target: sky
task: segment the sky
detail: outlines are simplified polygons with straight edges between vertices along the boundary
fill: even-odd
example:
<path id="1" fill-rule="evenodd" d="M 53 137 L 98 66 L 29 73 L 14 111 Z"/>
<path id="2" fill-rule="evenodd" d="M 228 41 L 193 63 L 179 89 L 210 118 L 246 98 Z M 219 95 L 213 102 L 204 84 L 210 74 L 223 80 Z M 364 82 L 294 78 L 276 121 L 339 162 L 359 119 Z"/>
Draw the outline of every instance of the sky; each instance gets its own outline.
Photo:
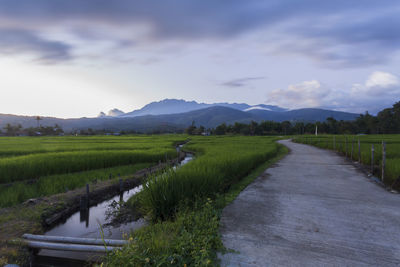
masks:
<path id="1" fill-rule="evenodd" d="M 369 112 L 375 114 L 380 110 L 391 106 L 400 99 L 400 2 L 396 0 L 340 0 L 332 1 L 310 0 L 204 0 L 198 1 L 176 0 L 145 0 L 141 1 L 121 0 L 0 0 L 0 113 L 26 115 L 52 116 L 65 118 L 98 116 L 99 112 L 117 108 L 127 112 L 140 108 L 149 102 L 172 98 L 209 103 L 221 102 L 276 105 L 291 109 L 315 107 L 359 113 Z"/>

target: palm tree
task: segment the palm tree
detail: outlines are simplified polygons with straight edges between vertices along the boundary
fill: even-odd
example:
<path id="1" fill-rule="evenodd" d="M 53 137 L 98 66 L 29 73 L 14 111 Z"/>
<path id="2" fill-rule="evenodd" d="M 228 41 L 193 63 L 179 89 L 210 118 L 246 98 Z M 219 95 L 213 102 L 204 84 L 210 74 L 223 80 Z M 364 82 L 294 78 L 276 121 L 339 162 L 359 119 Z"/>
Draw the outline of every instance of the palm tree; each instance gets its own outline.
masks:
<path id="1" fill-rule="evenodd" d="M 13 128 L 10 123 L 6 123 L 8 124 L 3 128 L 6 130 L 7 135 L 11 135 Z"/>
<path id="2" fill-rule="evenodd" d="M 39 121 L 43 119 L 39 116 L 36 116 L 35 120 L 37 121 L 37 128 L 39 128 Z"/>

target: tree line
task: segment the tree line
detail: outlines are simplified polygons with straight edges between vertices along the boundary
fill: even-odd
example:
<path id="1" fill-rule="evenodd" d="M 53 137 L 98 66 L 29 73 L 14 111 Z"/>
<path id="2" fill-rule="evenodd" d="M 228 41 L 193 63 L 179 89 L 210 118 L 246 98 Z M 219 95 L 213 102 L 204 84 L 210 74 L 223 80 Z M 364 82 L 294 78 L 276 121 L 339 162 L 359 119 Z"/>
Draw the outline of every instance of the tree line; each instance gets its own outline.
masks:
<path id="1" fill-rule="evenodd" d="M 35 127 L 23 128 L 21 124 L 13 125 L 12 125 L 8 123 L 3 128 L 3 132 L 1 129 L 0 131 L 0 135 L 11 136 L 40 136 L 44 135 L 49 136 L 53 136 L 65 134 L 62 128 L 58 125 L 57 124 L 53 126 L 41 126 Z"/>
<path id="2" fill-rule="evenodd" d="M 210 134 L 217 135 L 231 134 L 250 135 L 284 135 L 307 134 L 314 134 L 317 128 L 318 133 L 331 134 L 396 134 L 400 133 L 400 102 L 397 102 L 390 108 L 380 111 L 375 117 L 367 112 L 365 114 L 361 114 L 356 120 L 350 121 L 337 120 L 331 117 L 327 118 L 325 122 L 301 122 L 285 121 L 281 122 L 269 121 L 264 121 L 260 122 L 252 121 L 249 124 L 236 122 L 232 125 L 228 125 L 225 123 L 219 125 L 215 128 L 207 130 Z M 204 127 L 196 128 L 192 122 L 192 125 L 186 129 L 186 133 L 191 134 L 202 134 L 204 131 Z"/>

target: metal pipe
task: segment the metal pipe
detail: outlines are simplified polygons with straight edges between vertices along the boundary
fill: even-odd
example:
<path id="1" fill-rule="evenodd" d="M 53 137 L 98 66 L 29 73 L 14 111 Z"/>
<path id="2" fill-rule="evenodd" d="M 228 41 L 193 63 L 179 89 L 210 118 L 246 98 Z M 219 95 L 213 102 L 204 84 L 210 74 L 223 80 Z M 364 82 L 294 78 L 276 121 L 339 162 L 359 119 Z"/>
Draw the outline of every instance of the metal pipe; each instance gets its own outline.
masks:
<path id="1" fill-rule="evenodd" d="M 46 236 L 42 235 L 24 234 L 22 237 L 25 239 L 31 240 L 42 241 L 52 242 L 69 243 L 80 244 L 101 245 L 105 245 L 103 244 L 114 246 L 122 246 L 129 243 L 128 241 L 124 240 L 117 240 L 107 239 L 101 240 L 103 239 L 89 238 L 68 237 L 60 236 Z"/>
<path id="2" fill-rule="evenodd" d="M 121 247 L 114 247 L 110 246 L 106 247 L 105 246 L 87 245 L 72 244 L 52 243 L 48 242 L 32 241 L 25 241 L 25 243 L 28 247 L 36 249 L 42 249 L 57 250 L 68 251 L 89 252 L 102 252 L 104 253 L 108 251 L 112 251 L 116 249 L 121 249 Z"/>

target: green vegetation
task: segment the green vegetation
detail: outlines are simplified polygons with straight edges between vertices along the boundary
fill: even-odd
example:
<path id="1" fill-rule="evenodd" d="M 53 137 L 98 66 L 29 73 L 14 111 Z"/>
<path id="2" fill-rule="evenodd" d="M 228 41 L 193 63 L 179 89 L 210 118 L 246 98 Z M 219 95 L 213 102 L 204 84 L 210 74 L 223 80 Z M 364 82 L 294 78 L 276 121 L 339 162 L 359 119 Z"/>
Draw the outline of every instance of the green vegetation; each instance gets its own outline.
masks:
<path id="1" fill-rule="evenodd" d="M 373 165 L 374 175 L 381 177 L 382 161 L 382 142 L 386 142 L 386 159 L 385 176 L 384 183 L 391 186 L 400 175 L 400 135 L 323 135 L 315 136 L 307 135 L 305 136 L 295 136 L 294 141 L 308 144 L 323 148 L 337 151 L 343 155 L 353 159 L 355 161 L 359 161 L 365 165 L 372 166 L 371 162 L 372 160 L 372 144 L 374 147 L 374 160 Z M 358 145 L 358 141 L 360 141 L 360 156 L 359 158 Z"/>
<path id="2" fill-rule="evenodd" d="M 175 171 L 171 171 L 148 178 L 141 193 L 127 203 L 132 206 L 139 205 L 151 220 L 151 224 L 135 233 L 131 243 L 120 251 L 116 251 L 107 256 L 105 264 L 111 266 L 165 266 L 170 265 L 185 266 L 218 266 L 217 251 L 223 250 L 218 230 L 220 215 L 223 207 L 235 198 L 243 188 L 259 175 L 272 161 L 286 152 L 281 146 L 275 143 L 276 138 L 267 137 L 221 136 L 206 137 L 194 135 L 184 149 L 196 152 L 196 159 Z M 136 136 L 40 137 L 0 137 L 0 207 L 10 206 L 24 201 L 29 198 L 47 196 L 81 187 L 86 183 L 108 179 L 110 174 L 114 177 L 128 175 L 168 157 L 176 157 L 175 144 L 183 141 L 188 137 L 184 135 L 161 135 L 157 136 Z M 12 226 L 8 225 L 6 238 L 15 237 Z M 5 213 L 2 217 L 4 226 L 13 218 Z M 32 225 L 40 225 L 39 220 L 36 216 L 32 221 Z M 15 206 L 2 211 L 16 209 L 20 206 Z M 35 214 L 40 215 L 39 208 Z"/>
<path id="3" fill-rule="evenodd" d="M 144 135 L 135 135 L 131 136 L 83 136 L 47 137 L 0 137 L 0 157 L 7 157 L 41 153 L 60 152 L 82 152 L 86 151 L 113 150 L 136 150 L 143 151 L 156 148 L 165 149 L 173 149 L 172 144 L 186 139 L 186 137 L 181 135 L 152 135 L 148 136 Z"/>
<path id="4" fill-rule="evenodd" d="M 139 230 L 135 233 L 133 238 L 130 238 L 131 243 L 122 249 L 110 254 L 106 257 L 106 266 L 211 266 L 215 266 L 217 261 L 216 251 L 223 248 L 222 243 L 219 237 L 219 211 L 211 200 L 208 200 L 195 205 L 192 209 L 185 208 L 180 210 L 176 215 L 176 219 L 157 223 Z"/>
<path id="5" fill-rule="evenodd" d="M 48 196 L 69 190 L 73 190 L 82 187 L 87 183 L 109 179 L 110 177 L 118 179 L 119 175 L 123 176 L 132 174 L 139 170 L 150 167 L 151 163 L 140 163 L 138 164 L 128 165 L 115 167 L 67 174 L 53 175 L 42 177 L 30 183 L 22 182 L 17 182 L 10 185 L 0 185 L 0 207 L 8 207 L 25 201 L 32 198 Z"/>
<path id="6" fill-rule="evenodd" d="M 170 135 L 162 136 L 105 136 L 77 137 L 73 136 L 65 137 L 8 137 L 0 138 L 0 207 L 5 207 L 20 203 L 30 198 L 46 196 L 81 187 L 91 181 L 108 179 L 111 173 L 114 177 L 118 174 L 124 175 L 132 174 L 138 170 L 147 167 L 160 161 L 165 161 L 165 157 L 172 158 L 176 157 L 175 143 L 185 140 L 185 136 Z"/>
<path id="7" fill-rule="evenodd" d="M 105 264 L 109 266 L 218 266 L 217 251 L 223 251 L 222 243 L 218 232 L 220 215 L 224 206 L 231 201 L 268 166 L 287 152 L 285 148 L 275 143 L 276 138 L 266 137 L 245 137 L 241 136 L 205 137 L 194 136 L 184 149 L 196 152 L 196 159 L 177 170 L 150 178 L 142 191 L 128 202 L 128 205 L 135 207 L 139 206 L 153 219 L 153 223 L 146 227 L 134 233 L 131 239 L 131 243 L 122 250 L 114 252 L 107 256 Z"/>
<path id="8" fill-rule="evenodd" d="M 278 150 L 278 145 L 274 142 L 272 138 L 260 137 L 251 137 L 233 136 L 231 137 L 212 137 L 208 138 L 202 137 L 193 138 L 185 149 L 198 152 L 198 157 L 192 162 L 184 166 L 177 171 L 166 172 L 149 180 L 144 184 L 144 188 L 140 195 L 140 205 L 144 210 L 148 214 L 155 220 L 161 219 L 162 220 L 173 217 L 182 201 L 187 201 L 189 205 L 198 199 L 203 199 L 207 197 L 213 197 L 217 194 L 226 192 L 230 187 L 248 174 L 256 167 L 271 158 L 275 156 Z"/>
<path id="9" fill-rule="evenodd" d="M 0 183 L 8 183 L 16 181 L 31 179 L 43 176 L 76 172 L 104 168 L 108 168 L 113 166 L 124 165 L 147 162 L 156 162 L 165 158 L 165 152 L 171 157 L 177 154 L 174 149 L 161 149 L 155 148 L 151 150 L 141 151 L 129 151 L 125 150 L 109 151 L 92 151 L 70 152 L 42 153 L 0 159 L 0 173 L 3 175 L 0 178 Z"/>
<path id="10" fill-rule="evenodd" d="M 310 122 L 293 121 L 289 116 L 288 120 L 280 122 L 272 121 L 263 121 L 259 123 L 253 121 L 248 124 L 236 122 L 232 125 L 227 125 L 224 123 L 211 130 L 212 134 L 220 135 L 229 134 L 256 135 L 282 135 L 311 134 L 315 132 L 316 127 L 318 127 L 318 132 L 326 134 L 391 134 L 400 133 L 400 102 L 396 102 L 391 109 L 390 107 L 381 111 L 375 116 L 371 115 L 367 112 L 362 114 L 354 120 L 337 120 L 327 114 L 327 120 L 314 122 L 315 118 L 308 117 L 307 112 L 303 113 L 303 120 Z M 193 125 L 185 130 L 189 134 L 198 134 L 202 133 L 201 129 L 197 129 Z"/>

